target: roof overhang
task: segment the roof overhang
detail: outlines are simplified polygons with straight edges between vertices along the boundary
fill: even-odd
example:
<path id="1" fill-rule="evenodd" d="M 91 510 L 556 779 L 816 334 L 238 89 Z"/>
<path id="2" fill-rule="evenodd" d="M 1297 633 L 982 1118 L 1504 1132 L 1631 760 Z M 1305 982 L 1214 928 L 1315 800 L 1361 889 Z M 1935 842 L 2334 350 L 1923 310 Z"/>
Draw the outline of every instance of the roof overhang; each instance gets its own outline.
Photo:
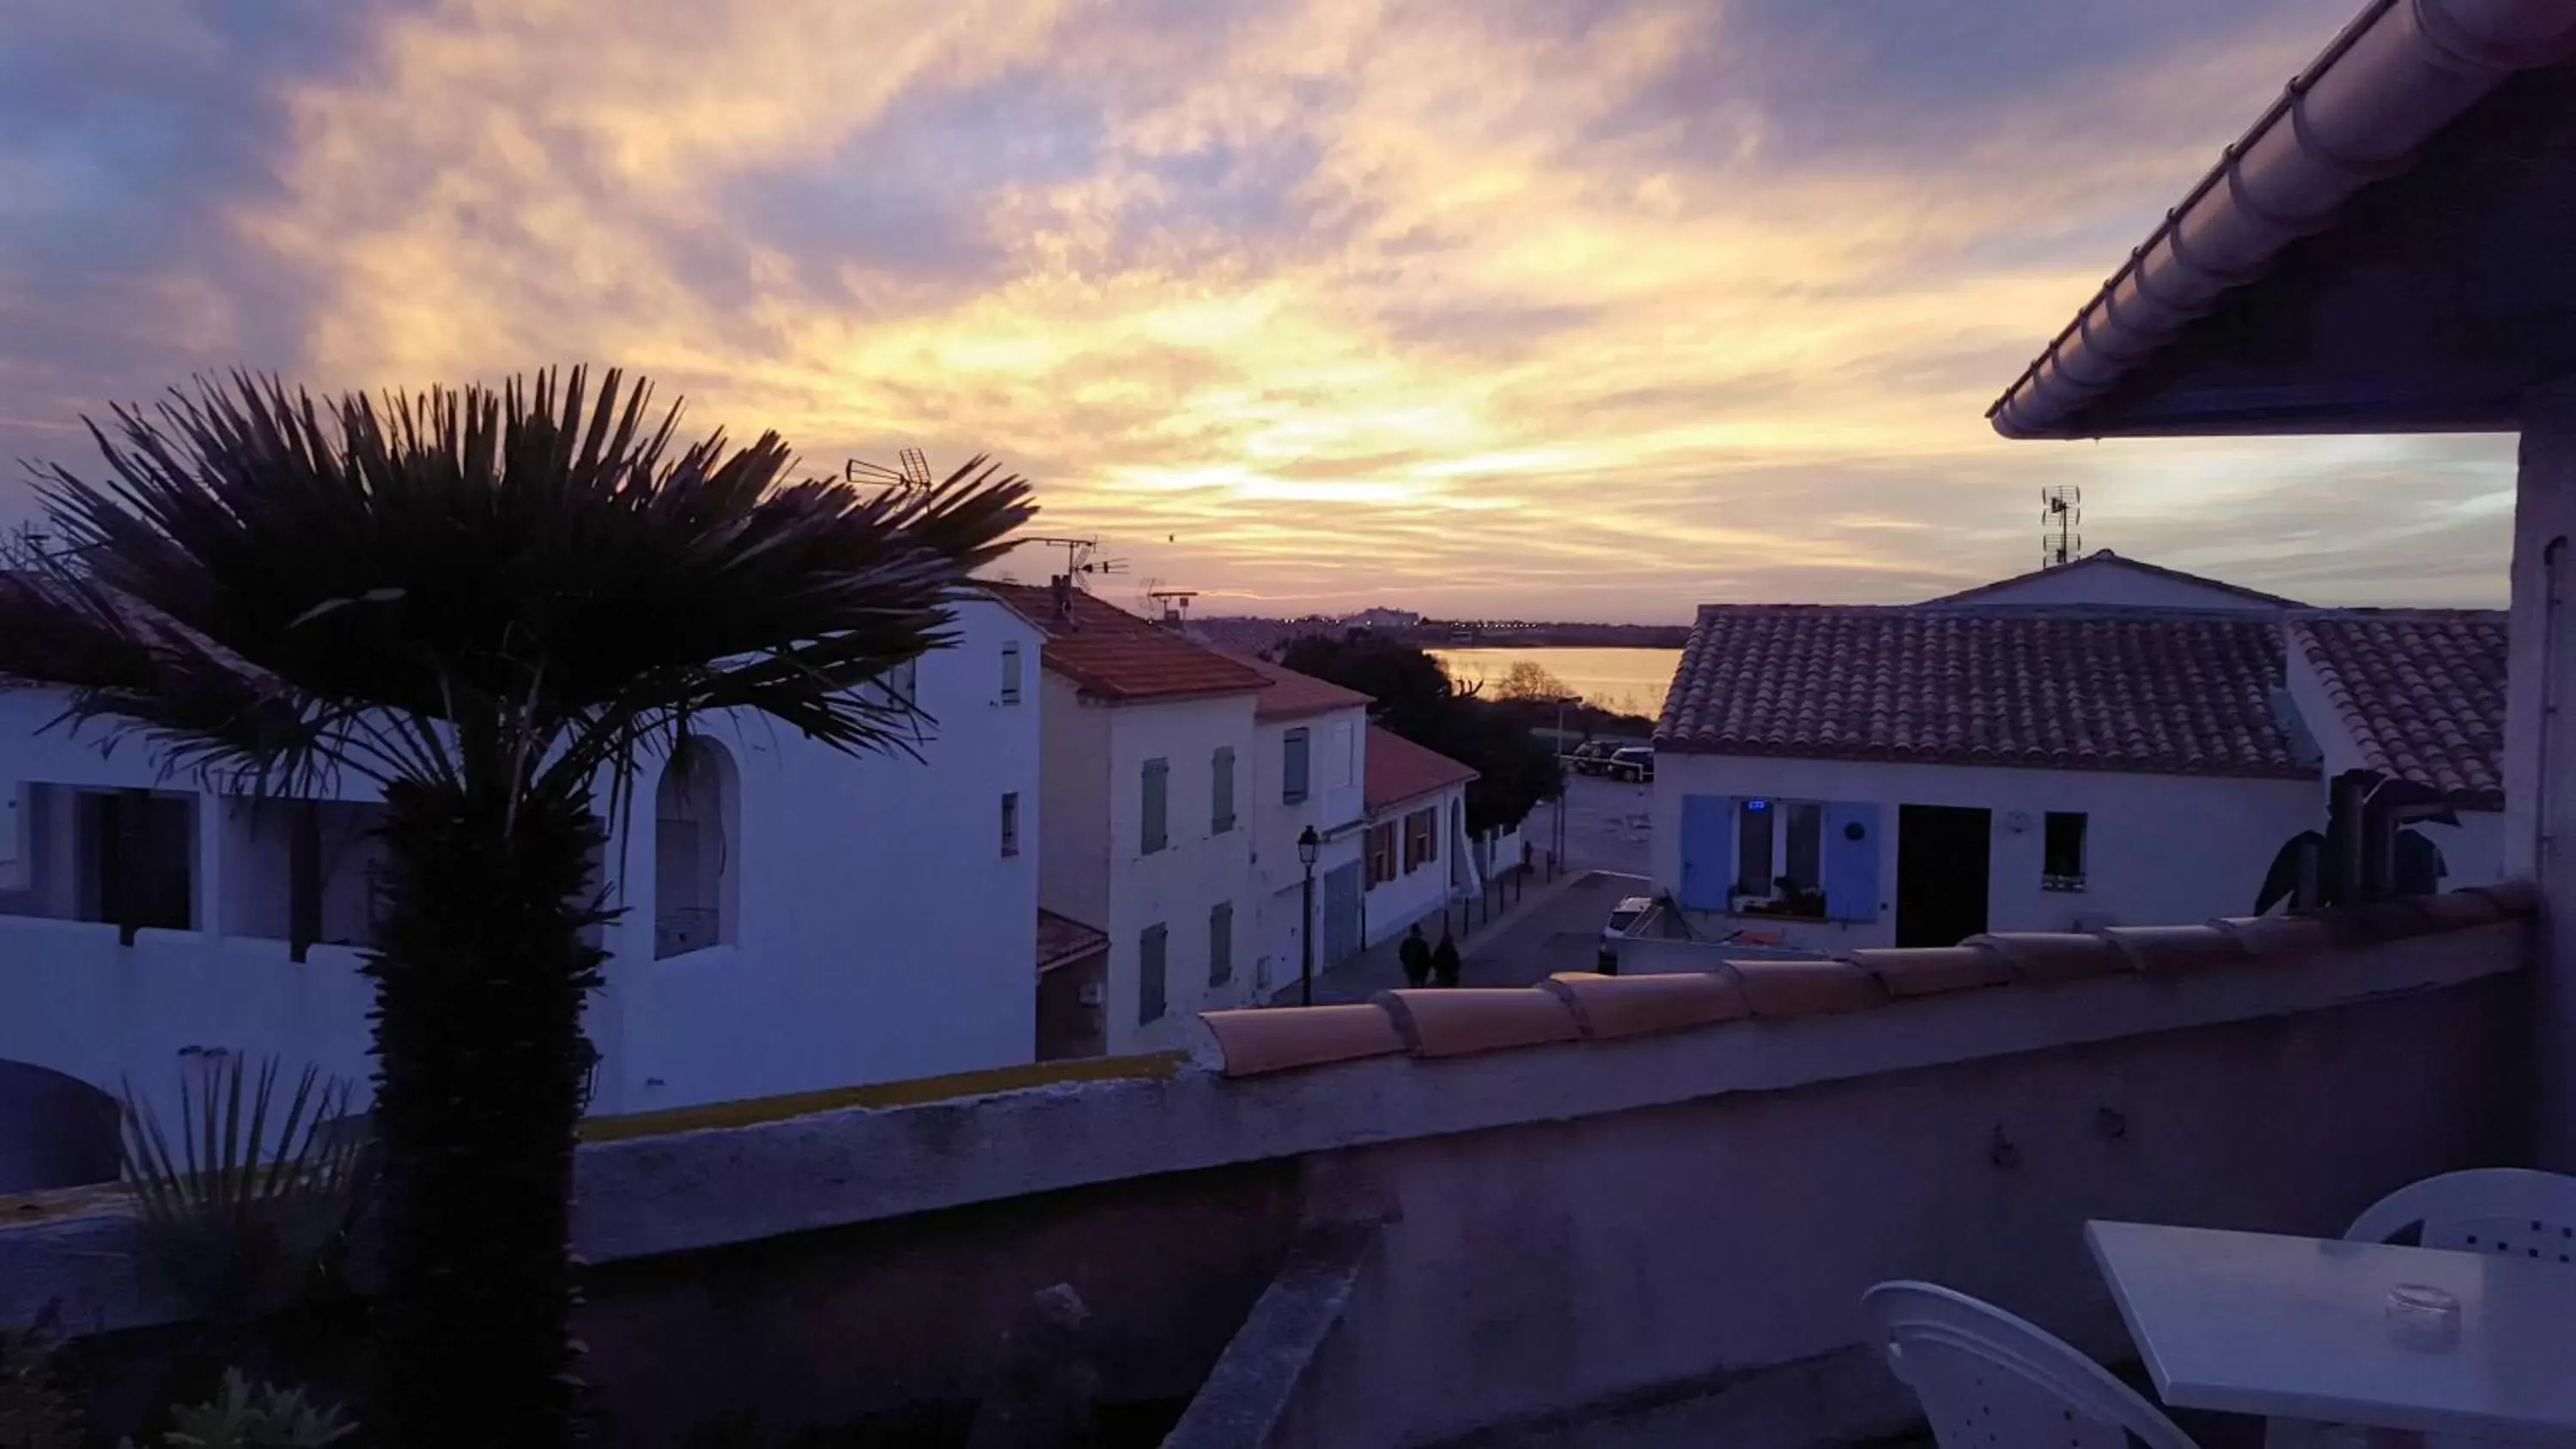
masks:
<path id="1" fill-rule="evenodd" d="M 2533 387 L 2576 372 L 2576 67 L 2576 0 L 2373 0 L 2165 219 L 1987 412 L 1996 430 L 2011 438 L 2302 432 L 2486 431 L 2516 428 L 2521 399 Z"/>

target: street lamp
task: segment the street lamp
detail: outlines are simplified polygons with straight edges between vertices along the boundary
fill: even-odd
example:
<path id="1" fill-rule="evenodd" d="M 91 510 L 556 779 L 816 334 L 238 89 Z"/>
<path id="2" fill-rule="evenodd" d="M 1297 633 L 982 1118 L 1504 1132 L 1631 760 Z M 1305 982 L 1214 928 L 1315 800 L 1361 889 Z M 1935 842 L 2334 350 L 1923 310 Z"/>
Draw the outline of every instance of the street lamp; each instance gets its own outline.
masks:
<path id="1" fill-rule="evenodd" d="M 1310 823 L 1302 831 L 1296 842 L 1297 854 L 1303 868 L 1303 927 L 1301 931 L 1301 1005 L 1313 1006 L 1313 934 L 1315 926 L 1314 871 L 1320 848 L 1320 838 Z"/>

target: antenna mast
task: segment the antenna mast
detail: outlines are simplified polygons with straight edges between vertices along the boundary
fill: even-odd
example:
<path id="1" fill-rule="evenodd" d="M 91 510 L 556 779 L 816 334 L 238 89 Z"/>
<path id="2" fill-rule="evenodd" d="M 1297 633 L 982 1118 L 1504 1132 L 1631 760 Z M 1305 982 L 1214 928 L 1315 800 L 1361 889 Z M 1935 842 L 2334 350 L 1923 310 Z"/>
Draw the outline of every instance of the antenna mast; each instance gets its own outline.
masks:
<path id="1" fill-rule="evenodd" d="M 1197 596 L 1198 590 L 1164 587 L 1155 587 L 1147 590 L 1147 598 L 1157 605 L 1163 624 L 1177 628 L 1186 622 L 1186 613 L 1191 601 Z"/>
<path id="2" fill-rule="evenodd" d="M 1088 587 L 1083 581 L 1091 577 L 1123 574 L 1128 567 L 1124 559 L 1099 557 L 1099 538 L 1034 536 L 1016 540 L 1018 544 L 1064 549 L 1064 567 L 1055 577 L 1063 579 L 1076 587 Z"/>
<path id="3" fill-rule="evenodd" d="M 2043 488 L 2043 569 L 2065 565 L 2082 556 L 2082 539 L 2078 527 L 2081 515 L 2081 488 L 2075 485 L 2059 485 Z"/>
<path id="4" fill-rule="evenodd" d="M 905 447 L 899 450 L 899 468 L 891 468 L 856 458 L 845 459 L 844 480 L 851 483 L 875 483 L 899 492 L 926 491 L 935 485 L 925 454 L 918 447 Z"/>

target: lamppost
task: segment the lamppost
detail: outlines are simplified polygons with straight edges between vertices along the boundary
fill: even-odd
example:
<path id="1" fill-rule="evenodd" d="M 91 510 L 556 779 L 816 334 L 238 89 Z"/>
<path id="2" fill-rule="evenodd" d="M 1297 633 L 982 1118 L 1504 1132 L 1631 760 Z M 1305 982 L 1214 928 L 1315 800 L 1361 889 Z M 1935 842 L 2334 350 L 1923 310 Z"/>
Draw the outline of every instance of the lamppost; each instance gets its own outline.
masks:
<path id="1" fill-rule="evenodd" d="M 1303 830 L 1296 842 L 1297 854 L 1303 868 L 1303 926 L 1301 930 L 1301 1005 L 1312 1006 L 1313 970 L 1314 951 L 1312 937 L 1315 929 L 1314 872 L 1320 849 L 1320 838 L 1310 823 Z"/>
<path id="2" fill-rule="evenodd" d="M 1570 703 L 1581 703 L 1582 696 L 1573 694 L 1559 694 L 1552 700 L 1557 708 L 1557 731 L 1559 758 L 1559 778 L 1554 806 L 1554 835 L 1551 862 L 1552 869 L 1561 868 L 1566 843 L 1566 810 L 1568 787 L 1563 759 L 1565 751 L 1564 709 Z"/>

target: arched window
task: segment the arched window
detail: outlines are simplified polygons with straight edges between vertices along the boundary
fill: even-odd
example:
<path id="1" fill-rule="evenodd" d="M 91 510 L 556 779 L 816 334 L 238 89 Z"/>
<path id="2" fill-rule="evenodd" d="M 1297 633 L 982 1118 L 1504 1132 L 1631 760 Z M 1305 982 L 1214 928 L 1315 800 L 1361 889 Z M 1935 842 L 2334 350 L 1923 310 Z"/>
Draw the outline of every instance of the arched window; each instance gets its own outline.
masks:
<path id="1" fill-rule="evenodd" d="M 656 793 L 655 868 L 655 956 L 664 959 L 735 940 L 737 926 L 739 833 L 738 776 L 730 755 L 721 745 L 700 735 L 684 738 L 663 771 Z"/>

